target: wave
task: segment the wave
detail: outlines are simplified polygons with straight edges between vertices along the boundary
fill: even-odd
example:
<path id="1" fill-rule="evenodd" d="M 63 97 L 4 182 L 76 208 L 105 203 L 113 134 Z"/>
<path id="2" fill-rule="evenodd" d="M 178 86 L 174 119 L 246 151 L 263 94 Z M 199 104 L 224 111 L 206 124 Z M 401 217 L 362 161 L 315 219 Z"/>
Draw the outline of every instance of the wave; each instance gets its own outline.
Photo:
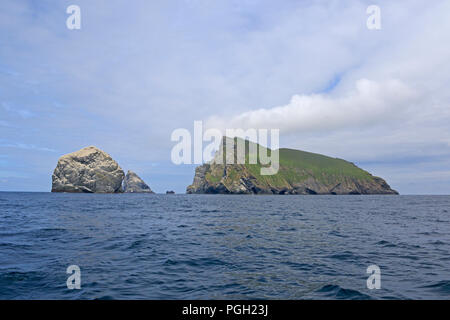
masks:
<path id="1" fill-rule="evenodd" d="M 363 300 L 374 299 L 368 295 L 365 294 L 353 289 L 347 289 L 342 287 L 338 285 L 331 284 L 327 284 L 320 288 L 321 289 L 316 290 L 316 292 L 325 297 L 336 299 L 362 300 Z"/>

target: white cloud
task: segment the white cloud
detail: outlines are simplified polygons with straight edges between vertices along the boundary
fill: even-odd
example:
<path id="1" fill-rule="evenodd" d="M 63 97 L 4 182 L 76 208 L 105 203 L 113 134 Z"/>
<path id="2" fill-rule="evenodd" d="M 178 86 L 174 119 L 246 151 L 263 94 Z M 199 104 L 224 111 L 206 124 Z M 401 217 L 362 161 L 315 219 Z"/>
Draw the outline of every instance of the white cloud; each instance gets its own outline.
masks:
<path id="1" fill-rule="evenodd" d="M 207 126 L 220 129 L 231 128 L 257 128 L 280 129 L 282 133 L 326 131 L 342 128 L 356 128 L 394 119 L 407 111 L 416 95 L 412 90 L 399 80 L 390 80 L 380 83 L 361 78 L 355 83 L 355 88 L 344 97 L 334 97 L 328 94 L 294 95 L 289 104 L 268 109 L 260 109 L 246 112 L 230 118 L 214 116 L 207 121 Z"/>

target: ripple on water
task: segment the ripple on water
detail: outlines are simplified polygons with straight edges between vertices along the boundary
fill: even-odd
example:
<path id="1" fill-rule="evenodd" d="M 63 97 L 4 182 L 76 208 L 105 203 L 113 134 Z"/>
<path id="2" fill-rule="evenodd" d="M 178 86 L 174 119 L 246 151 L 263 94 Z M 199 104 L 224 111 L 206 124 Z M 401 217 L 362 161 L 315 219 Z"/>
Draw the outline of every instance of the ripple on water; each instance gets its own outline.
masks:
<path id="1" fill-rule="evenodd" d="M 343 288 L 341 286 L 332 284 L 328 284 L 323 286 L 323 287 L 316 291 L 319 295 L 330 298 L 337 299 L 363 300 L 372 299 L 372 297 L 368 295 L 362 293 L 356 290 Z"/>
<path id="2" fill-rule="evenodd" d="M 443 280 L 436 282 L 429 285 L 424 286 L 420 287 L 423 288 L 442 294 L 448 297 L 450 296 L 450 280 Z"/>

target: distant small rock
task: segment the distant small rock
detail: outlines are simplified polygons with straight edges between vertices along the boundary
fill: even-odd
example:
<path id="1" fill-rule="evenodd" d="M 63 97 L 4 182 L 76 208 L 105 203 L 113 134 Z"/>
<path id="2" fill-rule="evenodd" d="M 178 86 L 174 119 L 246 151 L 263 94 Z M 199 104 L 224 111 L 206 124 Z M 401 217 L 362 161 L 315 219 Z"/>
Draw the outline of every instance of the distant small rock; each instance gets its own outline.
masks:
<path id="1" fill-rule="evenodd" d="M 132 171 L 129 170 L 127 173 L 123 182 L 123 188 L 124 192 L 129 193 L 154 193 L 150 188 L 137 174 Z"/>
<path id="2" fill-rule="evenodd" d="M 170 191 L 166 191 L 166 194 L 175 194 L 175 192 L 171 190 Z"/>
<path id="3" fill-rule="evenodd" d="M 124 177 L 124 173 L 118 163 L 112 159 L 110 155 L 94 146 L 90 146 L 69 154 L 64 155 L 59 158 L 57 165 L 52 176 L 52 192 L 68 192 L 79 193 L 83 192 L 90 193 L 116 193 L 123 192 L 122 187 L 122 182 Z"/>

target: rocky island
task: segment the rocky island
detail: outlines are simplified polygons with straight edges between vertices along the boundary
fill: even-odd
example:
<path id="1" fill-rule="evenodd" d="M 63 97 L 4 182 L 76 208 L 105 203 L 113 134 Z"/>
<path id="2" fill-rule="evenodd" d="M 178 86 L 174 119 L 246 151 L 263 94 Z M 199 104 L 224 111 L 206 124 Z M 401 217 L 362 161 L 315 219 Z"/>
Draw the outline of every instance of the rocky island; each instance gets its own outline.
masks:
<path id="1" fill-rule="evenodd" d="M 150 188 L 137 174 L 132 171 L 129 170 L 127 173 L 123 182 L 123 188 L 124 192 L 129 193 L 154 193 Z"/>
<path id="2" fill-rule="evenodd" d="M 117 162 L 108 154 L 94 146 L 89 146 L 78 151 L 64 155 L 59 158 L 57 165 L 52 176 L 52 192 L 91 193 L 109 193 L 138 192 L 153 193 L 148 185 L 132 171 L 128 171 L 126 177 L 124 172 Z"/>
<path id="3" fill-rule="evenodd" d="M 346 195 L 353 194 L 398 194 L 398 192 L 390 188 L 386 181 L 379 177 L 373 176 L 368 172 L 359 168 L 353 163 L 340 159 L 303 151 L 283 148 L 279 150 L 279 168 L 278 173 L 271 175 L 260 175 L 261 164 L 220 164 L 225 160 L 218 163 L 214 160 L 224 155 L 224 139 L 213 160 L 196 168 L 193 183 L 187 187 L 187 193 L 206 194 L 301 194 L 305 195 L 320 194 Z M 249 146 L 252 142 L 246 141 L 246 159 L 248 159 Z M 264 147 L 257 145 L 257 150 Z"/>

